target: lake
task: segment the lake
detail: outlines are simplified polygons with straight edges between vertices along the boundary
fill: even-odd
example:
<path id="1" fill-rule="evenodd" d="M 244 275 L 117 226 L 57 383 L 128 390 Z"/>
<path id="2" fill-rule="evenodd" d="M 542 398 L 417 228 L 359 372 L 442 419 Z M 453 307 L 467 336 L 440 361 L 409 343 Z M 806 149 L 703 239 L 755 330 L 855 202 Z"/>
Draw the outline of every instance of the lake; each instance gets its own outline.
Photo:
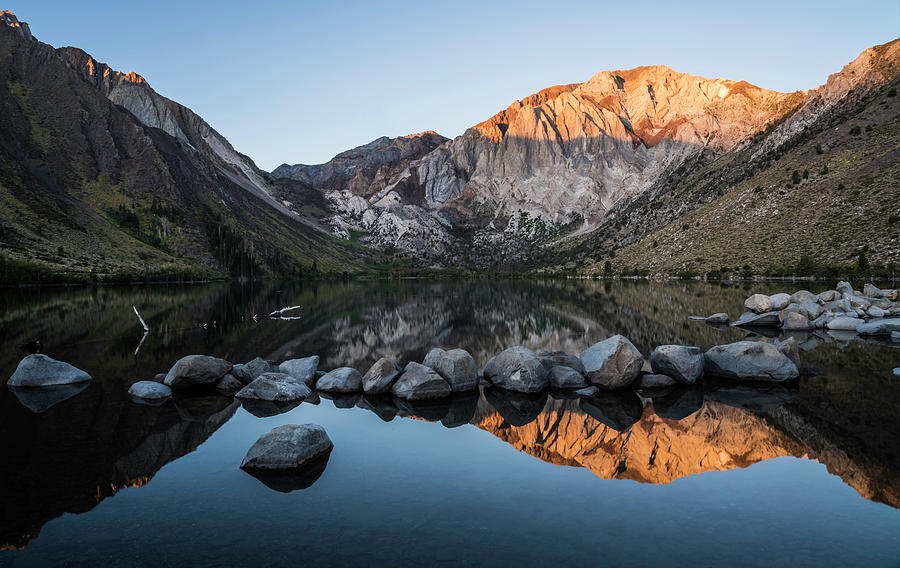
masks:
<path id="1" fill-rule="evenodd" d="M 136 405 L 125 393 L 131 383 L 167 371 L 179 357 L 200 352 L 240 363 L 259 356 L 276 361 L 319 354 L 321 370 L 350 365 L 363 372 L 382 355 L 402 363 L 421 360 L 431 347 L 465 348 L 482 367 L 490 357 L 513 345 L 575 353 L 618 332 L 627 337 L 646 355 L 659 344 L 715 346 L 755 334 L 687 319 L 724 311 L 736 319 L 750 293 L 826 289 L 835 284 L 802 282 L 719 284 L 695 282 L 502 281 L 410 282 L 260 282 L 193 285 L 0 290 L 0 376 L 9 377 L 24 354 L 16 347 L 39 337 L 48 356 L 75 364 L 94 376 L 85 389 L 51 399 L 0 389 L 0 566 L 438 565 L 707 566 L 900 566 L 900 382 L 890 370 L 900 366 L 899 345 L 839 334 L 797 332 L 803 365 L 819 372 L 790 385 L 755 386 L 705 379 L 697 386 L 648 394 L 630 391 L 581 400 L 564 391 L 522 396 L 490 390 L 417 405 L 388 397 L 318 397 L 276 415 L 217 395 L 178 397 L 159 406 Z M 258 479 L 238 469 L 244 454 L 259 436 L 278 425 L 322 424 L 335 444 L 327 462 L 304 479 Z M 295 319 L 268 319 L 271 310 L 299 304 Z M 145 336 L 131 306 L 136 306 L 152 330 Z"/>

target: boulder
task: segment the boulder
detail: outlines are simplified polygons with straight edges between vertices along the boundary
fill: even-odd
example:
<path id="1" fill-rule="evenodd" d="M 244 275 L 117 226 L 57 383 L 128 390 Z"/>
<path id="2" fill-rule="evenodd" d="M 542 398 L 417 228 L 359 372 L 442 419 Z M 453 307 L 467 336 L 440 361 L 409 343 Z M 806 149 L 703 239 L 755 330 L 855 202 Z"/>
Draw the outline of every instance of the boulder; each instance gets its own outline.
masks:
<path id="1" fill-rule="evenodd" d="M 861 296 L 853 295 L 849 295 L 844 298 L 849 301 L 851 308 L 858 311 L 867 309 L 873 302 L 869 299 Z"/>
<path id="2" fill-rule="evenodd" d="M 769 296 L 762 294 L 754 294 L 745 300 L 744 304 L 745 308 L 751 312 L 759 314 L 769 312 L 773 310 Z"/>
<path id="3" fill-rule="evenodd" d="M 7 383 L 8 386 L 17 387 L 41 387 L 77 384 L 91 381 L 91 375 L 67 363 L 55 360 L 43 354 L 36 353 L 27 356 L 22 359 Z"/>
<path id="4" fill-rule="evenodd" d="M 220 392 L 227 395 L 232 395 L 242 389 L 245 385 L 232 374 L 228 373 L 216 383 L 215 388 Z"/>
<path id="5" fill-rule="evenodd" d="M 883 296 L 886 299 L 893 302 L 900 300 L 900 289 L 888 289 L 886 290 L 882 290 Z"/>
<path id="6" fill-rule="evenodd" d="M 660 345 L 655 348 L 649 357 L 653 373 L 666 375 L 678 382 L 688 384 L 694 383 L 703 373 L 704 363 L 703 352 L 699 347 L 674 345 Z"/>
<path id="7" fill-rule="evenodd" d="M 358 392 L 362 390 L 362 375 L 355 369 L 348 367 L 340 367 L 327 373 L 316 381 L 315 388 L 319 391 L 342 393 L 347 393 Z"/>
<path id="8" fill-rule="evenodd" d="M 255 379 L 264 373 L 271 372 L 280 372 L 278 365 L 260 357 L 257 357 L 242 366 L 249 376 L 251 380 Z"/>
<path id="9" fill-rule="evenodd" d="M 777 339 L 772 343 L 776 348 L 786 356 L 799 368 L 800 364 L 799 353 L 799 344 L 795 337 L 790 337 L 780 341 Z"/>
<path id="10" fill-rule="evenodd" d="M 425 366 L 433 369 L 448 383 L 454 392 L 470 391 L 476 388 L 478 384 L 478 370 L 474 359 L 467 351 L 458 348 L 446 351 L 436 347 L 428 353 L 423 362 Z"/>
<path id="11" fill-rule="evenodd" d="M 731 344 L 713 347 L 705 353 L 705 371 L 710 375 L 739 380 L 749 380 L 779 382 L 798 379 L 799 375 L 798 367 L 783 353 L 777 348 L 769 343 L 750 341 L 740 341 Z"/>
<path id="12" fill-rule="evenodd" d="M 276 402 L 285 402 L 302 401 L 311 394 L 311 390 L 302 382 L 286 374 L 280 373 L 264 373 L 236 393 L 235 397 L 239 399 L 249 399 Z"/>
<path id="13" fill-rule="evenodd" d="M 837 292 L 848 295 L 853 295 L 854 291 L 852 287 L 849 282 L 843 281 L 839 281 L 836 287 Z"/>
<path id="14" fill-rule="evenodd" d="M 484 378 L 492 385 L 512 391 L 523 392 L 537 392 L 543 390 L 549 386 L 549 372 L 533 352 L 525 347 L 517 346 L 505 350 L 488 361 L 483 371 Z"/>
<path id="15" fill-rule="evenodd" d="M 642 374 L 638 379 L 635 384 L 638 388 L 657 388 L 670 386 L 679 383 L 673 378 L 664 374 L 656 374 L 652 373 L 650 374 Z M 702 352 L 701 354 L 701 360 L 702 358 Z"/>
<path id="16" fill-rule="evenodd" d="M 809 320 L 806 315 L 798 312 L 787 312 L 783 321 L 783 329 L 791 331 L 800 331 L 812 329 L 813 325 Z"/>
<path id="17" fill-rule="evenodd" d="M 799 304 L 802 312 L 807 318 L 812 320 L 816 318 L 823 313 L 824 309 L 822 305 L 815 301 L 807 300 Z"/>
<path id="18" fill-rule="evenodd" d="M 164 382 L 168 386 L 174 390 L 195 388 L 214 385 L 226 374 L 232 370 L 233 365 L 229 362 L 222 359 L 203 355 L 188 355 L 178 360 L 168 372 Z"/>
<path id="19" fill-rule="evenodd" d="M 835 319 L 835 316 L 829 312 L 825 312 L 813 321 L 811 322 L 813 329 L 825 329 L 829 323 Z"/>
<path id="20" fill-rule="evenodd" d="M 138 381 L 131 385 L 128 391 L 129 395 L 134 398 L 153 401 L 158 401 L 167 399 L 172 395 L 172 391 L 168 386 L 152 381 Z"/>
<path id="21" fill-rule="evenodd" d="M 876 306 L 870 306 L 866 311 L 869 316 L 875 318 L 881 318 L 886 315 L 886 311 Z"/>
<path id="22" fill-rule="evenodd" d="M 243 470 L 288 470 L 298 468 L 330 452 L 333 448 L 333 444 L 322 426 L 313 424 L 295 425 L 291 424 L 274 428 L 259 438 L 248 451 L 240 466 Z"/>
<path id="23" fill-rule="evenodd" d="M 317 355 L 308 357 L 288 360 L 281 363 L 278 367 L 278 371 L 290 375 L 310 387 L 314 386 L 316 381 L 316 372 L 321 358 Z"/>
<path id="24" fill-rule="evenodd" d="M 628 339 L 620 335 L 616 335 L 597 343 L 582 352 L 581 359 L 585 369 L 585 373 L 590 383 L 604 389 L 612 390 L 623 389 L 627 387 L 638 377 L 644 362 L 643 356 Z"/>
<path id="25" fill-rule="evenodd" d="M 791 295 L 791 303 L 803 304 L 805 302 L 809 301 L 813 302 L 817 302 L 820 300 L 818 296 L 806 290 L 800 290 Z"/>
<path id="26" fill-rule="evenodd" d="M 557 365 L 550 369 L 549 377 L 551 386 L 557 388 L 581 388 L 588 385 L 588 381 L 582 373 L 573 368 L 561 365 Z"/>
<path id="27" fill-rule="evenodd" d="M 887 318 L 885 319 L 875 320 L 865 323 L 859 324 L 856 328 L 856 332 L 861 335 L 873 336 L 884 335 L 891 335 L 893 332 L 900 331 L 900 318 Z"/>
<path id="28" fill-rule="evenodd" d="M 751 312 L 746 312 L 739 317 L 739 319 L 731 324 L 732 326 L 753 327 L 780 326 L 781 322 L 779 316 L 779 312 L 769 312 L 761 314 L 755 314 Z"/>
<path id="29" fill-rule="evenodd" d="M 834 301 L 838 299 L 839 293 L 834 290 L 828 290 L 823 292 L 822 292 L 817 295 L 822 302 L 826 303 Z"/>
<path id="30" fill-rule="evenodd" d="M 576 355 L 566 353 L 562 351 L 551 351 L 542 350 L 537 353 L 538 358 L 548 371 L 557 366 L 568 367 L 581 373 L 585 372 L 580 358 Z"/>
<path id="31" fill-rule="evenodd" d="M 845 312 L 852 312 L 853 310 L 850 304 L 849 300 L 841 298 L 826 303 L 822 306 L 826 312 L 840 313 Z"/>
<path id="32" fill-rule="evenodd" d="M 854 331 L 861 322 L 858 317 L 838 316 L 826 324 L 827 329 L 831 330 Z"/>
<path id="33" fill-rule="evenodd" d="M 251 377 L 249 372 L 245 368 L 244 364 L 235 364 L 232 369 L 230 373 L 236 378 L 244 384 L 248 384 L 256 377 Z"/>
<path id="34" fill-rule="evenodd" d="M 396 379 L 400 374 L 400 369 L 392 360 L 383 357 L 374 363 L 362 378 L 362 386 L 365 393 L 371 395 L 382 394 L 388 392 Z"/>
<path id="35" fill-rule="evenodd" d="M 862 293 L 862 295 L 871 298 L 881 298 L 883 294 L 881 290 L 872 284 L 870 283 L 865 283 Z"/>
<path id="36" fill-rule="evenodd" d="M 709 324 L 727 324 L 731 321 L 727 313 L 717 313 L 710 316 L 706 317 L 704 321 Z"/>
<path id="37" fill-rule="evenodd" d="M 778 311 L 783 309 L 788 306 L 791 302 L 791 295 L 784 293 L 780 293 L 769 296 L 770 306 L 770 310 L 765 311 Z"/>
<path id="38" fill-rule="evenodd" d="M 438 374 L 431 368 L 415 362 L 411 362 L 406 365 L 403 373 L 394 383 L 391 388 L 391 393 L 400 398 L 410 400 L 419 400 L 434 399 L 449 396 L 452 392 L 450 385 Z"/>
<path id="39" fill-rule="evenodd" d="M 166 373 L 159 373 L 154 376 L 153 381 L 158 383 L 163 384 L 167 375 Z"/>

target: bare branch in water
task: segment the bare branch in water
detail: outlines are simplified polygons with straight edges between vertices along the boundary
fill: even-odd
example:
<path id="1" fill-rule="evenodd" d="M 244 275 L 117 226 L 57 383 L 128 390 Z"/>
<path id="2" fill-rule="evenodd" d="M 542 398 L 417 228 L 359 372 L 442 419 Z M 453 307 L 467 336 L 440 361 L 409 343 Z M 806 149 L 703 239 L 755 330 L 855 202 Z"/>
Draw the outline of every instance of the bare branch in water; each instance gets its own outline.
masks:
<path id="1" fill-rule="evenodd" d="M 139 320 L 142 325 L 145 332 L 149 332 L 151 330 L 150 329 L 145 322 L 139 313 L 136 307 L 136 306 L 133 305 L 133 309 Z"/>

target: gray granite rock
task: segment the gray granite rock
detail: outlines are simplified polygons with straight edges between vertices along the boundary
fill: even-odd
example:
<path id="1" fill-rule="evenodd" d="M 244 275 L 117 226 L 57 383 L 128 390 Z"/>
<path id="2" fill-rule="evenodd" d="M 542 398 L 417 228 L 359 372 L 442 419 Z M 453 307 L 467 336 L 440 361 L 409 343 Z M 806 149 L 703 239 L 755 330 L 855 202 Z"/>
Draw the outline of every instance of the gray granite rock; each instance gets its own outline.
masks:
<path id="1" fill-rule="evenodd" d="M 90 381 L 92 377 L 87 373 L 67 363 L 55 360 L 45 355 L 37 353 L 26 356 L 21 360 L 13 374 L 7 382 L 7 386 L 18 387 L 41 387 L 77 384 Z"/>
<path id="2" fill-rule="evenodd" d="M 261 400 L 275 402 L 285 402 L 302 401 L 311 394 L 311 390 L 300 381 L 286 374 L 280 373 L 263 373 L 235 394 L 236 398 L 243 399 Z"/>
<path id="3" fill-rule="evenodd" d="M 532 351 L 524 347 L 516 346 L 505 350 L 488 361 L 483 372 L 484 377 L 493 385 L 508 390 L 520 392 L 537 392 L 549 387 L 549 374 L 546 368 Z"/>
<path id="4" fill-rule="evenodd" d="M 322 426 L 312 424 L 287 425 L 274 428 L 259 438 L 248 451 L 241 464 L 241 468 L 247 470 L 288 470 L 298 468 L 330 452 L 333 448 L 333 444 Z"/>
<path id="5" fill-rule="evenodd" d="M 380 394 L 388 392 L 396 379 L 398 378 L 401 372 L 395 362 L 387 358 L 383 357 L 377 361 L 372 366 L 362 378 L 362 384 L 364 392 L 371 395 Z"/>
<path id="6" fill-rule="evenodd" d="M 890 336 L 892 332 L 900 331 L 900 318 L 884 318 L 886 319 L 873 320 L 869 322 L 862 323 L 856 327 L 856 332 L 861 335 L 873 336 L 886 335 Z"/>
<path id="7" fill-rule="evenodd" d="M 423 400 L 440 398 L 448 396 L 452 393 L 450 385 L 431 368 L 415 362 L 411 362 L 406 365 L 404 371 L 391 387 L 391 393 L 400 398 L 410 400 Z"/>
<path id="8" fill-rule="evenodd" d="M 551 351 L 542 350 L 537 353 L 538 358 L 548 371 L 557 366 L 569 367 L 581 373 L 585 372 L 584 371 L 582 363 L 578 355 L 568 354 L 562 351 Z"/>
<path id="9" fill-rule="evenodd" d="M 678 382 L 692 385 L 702 375 L 704 367 L 703 351 L 697 346 L 662 345 L 656 347 L 650 355 L 650 361 L 653 372 L 657 374 L 668 375 Z"/>
<path id="10" fill-rule="evenodd" d="M 310 387 L 314 386 L 316 378 L 316 373 L 320 359 L 318 355 L 307 357 L 287 360 L 278 365 L 279 372 L 287 374 L 299 380 Z"/>
<path id="11" fill-rule="evenodd" d="M 788 357 L 777 348 L 769 343 L 750 341 L 740 341 L 735 343 L 713 347 L 705 353 L 705 372 L 711 375 L 738 380 L 749 380 L 779 382 L 797 379 L 800 375 L 797 367 Z"/>
<path id="12" fill-rule="evenodd" d="M 653 373 L 649 374 L 642 374 L 635 383 L 635 386 L 642 388 L 654 388 L 665 387 L 677 384 L 678 382 L 674 378 L 664 374 L 656 374 Z"/>
<path id="13" fill-rule="evenodd" d="M 478 383 L 478 370 L 474 359 L 467 351 L 460 349 L 445 350 L 438 348 L 433 348 L 426 356 L 423 362 L 424 365 L 433 369 L 448 383 L 454 392 L 468 391 L 476 388 Z"/>
<path id="14" fill-rule="evenodd" d="M 203 355 L 189 355 L 178 360 L 168 372 L 164 383 L 174 390 L 195 388 L 213 385 L 226 374 L 232 370 L 233 365 L 229 362 L 222 359 Z"/>
<path id="15" fill-rule="evenodd" d="M 167 386 L 154 381 L 138 381 L 131 385 L 128 391 L 128 395 L 135 398 L 154 401 L 167 399 L 171 396 L 172 390 Z"/>
<path id="16" fill-rule="evenodd" d="M 327 373 L 316 381 L 315 388 L 319 391 L 341 393 L 350 393 L 362 391 L 362 375 L 355 369 L 348 367 L 340 367 Z"/>
<path id="17" fill-rule="evenodd" d="M 615 335 L 607 339 L 596 343 L 582 352 L 581 359 L 585 369 L 585 373 L 590 383 L 607 390 L 616 390 L 626 388 L 638 377 L 644 362 L 643 356 L 628 339 L 620 335 Z"/>
<path id="18" fill-rule="evenodd" d="M 588 381 L 582 373 L 570 367 L 558 365 L 551 368 L 549 374 L 550 386 L 557 388 L 581 388 L 588 385 Z"/>

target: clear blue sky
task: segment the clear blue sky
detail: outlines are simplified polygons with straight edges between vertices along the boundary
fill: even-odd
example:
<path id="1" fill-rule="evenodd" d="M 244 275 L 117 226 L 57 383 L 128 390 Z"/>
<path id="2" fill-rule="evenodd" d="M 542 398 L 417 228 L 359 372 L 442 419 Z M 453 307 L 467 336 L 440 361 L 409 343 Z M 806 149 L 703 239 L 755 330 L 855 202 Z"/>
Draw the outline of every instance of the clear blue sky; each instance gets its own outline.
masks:
<path id="1" fill-rule="evenodd" d="M 7 0 L 4 6 L 30 25 L 37 38 L 54 46 L 77 45 L 118 70 L 141 73 L 158 92 L 195 110 L 261 167 L 269 170 L 282 163 L 318 163 L 341 151 L 383 135 L 394 136 L 430 129 L 451 137 L 533 92 L 550 85 L 583 81 L 599 71 L 660 63 L 697 75 L 745 80 L 765 88 L 787 91 L 814 88 L 867 47 L 900 37 L 900 0 L 837 2 L 722 2 L 478 1 L 408 2 L 380 0 L 357 2 L 135 1 Z"/>

